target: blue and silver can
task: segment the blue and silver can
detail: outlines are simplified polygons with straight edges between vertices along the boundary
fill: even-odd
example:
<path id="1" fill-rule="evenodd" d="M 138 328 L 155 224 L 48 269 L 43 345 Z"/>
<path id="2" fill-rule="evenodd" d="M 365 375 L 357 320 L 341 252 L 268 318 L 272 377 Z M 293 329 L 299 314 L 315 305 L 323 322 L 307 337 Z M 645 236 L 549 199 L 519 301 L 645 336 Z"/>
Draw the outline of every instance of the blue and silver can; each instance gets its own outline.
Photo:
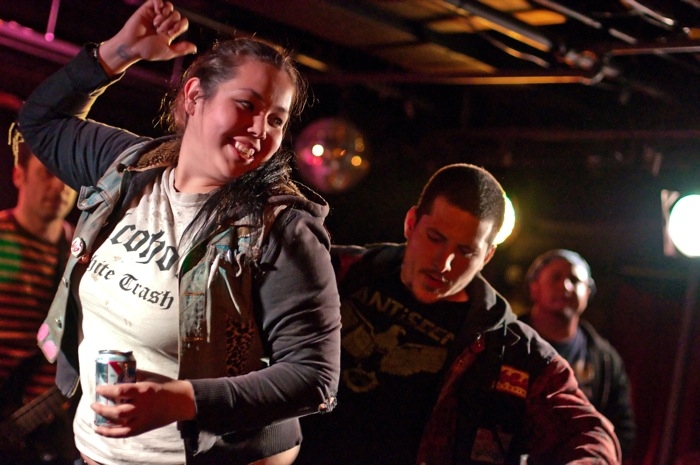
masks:
<path id="1" fill-rule="evenodd" d="M 107 384 L 131 383 L 136 381 L 136 361 L 131 351 L 104 350 L 100 350 L 96 360 L 96 386 Z M 111 422 L 97 413 L 95 419 L 95 424 L 99 426 L 103 425 L 112 426 Z M 96 402 L 108 405 L 113 405 L 115 403 L 97 394 L 95 396 Z"/>

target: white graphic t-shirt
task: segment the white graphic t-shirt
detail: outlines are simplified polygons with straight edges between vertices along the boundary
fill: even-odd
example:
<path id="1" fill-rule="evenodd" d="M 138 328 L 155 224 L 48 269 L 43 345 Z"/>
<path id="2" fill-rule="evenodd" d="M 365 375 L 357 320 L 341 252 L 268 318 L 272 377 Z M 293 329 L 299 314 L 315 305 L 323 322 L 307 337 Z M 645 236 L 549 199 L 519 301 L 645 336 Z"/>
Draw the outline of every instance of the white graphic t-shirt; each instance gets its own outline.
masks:
<path id="1" fill-rule="evenodd" d="M 181 464 L 185 463 L 183 443 L 175 423 L 128 439 L 106 438 L 94 433 L 95 412 L 89 407 L 95 398 L 95 359 L 99 351 L 109 349 L 133 351 L 139 372 L 139 381 L 171 379 L 178 377 L 178 286 L 177 275 L 180 262 L 178 247 L 182 234 L 206 198 L 206 194 L 187 194 L 178 192 L 173 188 L 174 168 L 168 168 L 153 184 L 145 189 L 142 196 L 135 199 L 127 212 L 100 247 L 95 250 L 82 278 L 73 281 L 74 291 L 79 292 L 82 308 L 82 327 L 79 355 L 83 395 L 79 404 L 74 423 L 76 443 L 82 453 L 102 464 Z"/>

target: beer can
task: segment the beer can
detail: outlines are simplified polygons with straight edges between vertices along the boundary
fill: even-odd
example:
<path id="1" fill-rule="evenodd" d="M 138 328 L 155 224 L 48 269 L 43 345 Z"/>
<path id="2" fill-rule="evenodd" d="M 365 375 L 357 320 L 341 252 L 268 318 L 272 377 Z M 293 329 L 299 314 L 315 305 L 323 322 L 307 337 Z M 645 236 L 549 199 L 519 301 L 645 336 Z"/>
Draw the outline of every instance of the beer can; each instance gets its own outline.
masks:
<path id="1" fill-rule="evenodd" d="M 96 360 L 96 386 L 107 384 L 131 383 L 136 381 L 136 361 L 131 351 L 105 350 L 100 350 Z M 110 421 L 98 414 L 95 414 L 95 425 L 113 425 Z M 96 402 L 108 405 L 113 405 L 115 403 L 96 393 L 95 398 Z"/>

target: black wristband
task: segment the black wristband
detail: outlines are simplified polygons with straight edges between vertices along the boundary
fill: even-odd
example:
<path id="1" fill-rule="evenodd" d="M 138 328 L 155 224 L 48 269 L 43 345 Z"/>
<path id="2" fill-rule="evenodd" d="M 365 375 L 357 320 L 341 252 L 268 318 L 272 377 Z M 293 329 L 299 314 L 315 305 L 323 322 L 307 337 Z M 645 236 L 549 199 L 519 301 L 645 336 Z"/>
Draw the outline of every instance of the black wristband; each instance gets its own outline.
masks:
<path id="1" fill-rule="evenodd" d="M 101 44 L 97 43 L 93 44 L 90 44 L 90 46 L 89 51 L 90 55 L 96 63 L 100 64 L 100 62 L 98 52 L 99 48 Z"/>

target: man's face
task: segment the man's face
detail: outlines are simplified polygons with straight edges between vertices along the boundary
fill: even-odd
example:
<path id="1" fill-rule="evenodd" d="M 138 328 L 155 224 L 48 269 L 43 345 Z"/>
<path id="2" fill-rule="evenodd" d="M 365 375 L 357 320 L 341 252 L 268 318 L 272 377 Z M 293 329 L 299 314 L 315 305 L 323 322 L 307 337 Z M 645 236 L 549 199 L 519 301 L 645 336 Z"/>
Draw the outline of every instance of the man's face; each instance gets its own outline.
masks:
<path id="1" fill-rule="evenodd" d="M 74 190 L 67 186 L 50 172 L 37 158 L 30 156 L 26 168 L 19 166 L 15 168 L 13 179 L 18 191 L 18 204 L 33 216 L 39 220 L 46 223 L 58 219 L 63 219 L 68 215 L 73 207 L 77 194 Z"/>
<path id="2" fill-rule="evenodd" d="M 444 197 L 436 197 L 430 212 L 417 219 L 415 206 L 409 211 L 404 222 L 404 233 L 407 240 L 406 250 L 401 271 L 401 279 L 419 302 L 432 303 L 442 300 L 455 301 L 467 301 L 467 296 L 464 289 L 492 257 L 496 248 L 486 240 L 492 235 L 494 225 L 492 221 L 481 220 L 449 203 Z"/>
<path id="3" fill-rule="evenodd" d="M 563 258 L 556 258 L 541 269 L 535 280 L 530 283 L 530 292 L 534 305 L 542 312 L 556 313 L 568 319 L 581 314 L 586 309 L 591 290 L 588 284 L 590 278 L 584 266 L 575 266 Z"/>

